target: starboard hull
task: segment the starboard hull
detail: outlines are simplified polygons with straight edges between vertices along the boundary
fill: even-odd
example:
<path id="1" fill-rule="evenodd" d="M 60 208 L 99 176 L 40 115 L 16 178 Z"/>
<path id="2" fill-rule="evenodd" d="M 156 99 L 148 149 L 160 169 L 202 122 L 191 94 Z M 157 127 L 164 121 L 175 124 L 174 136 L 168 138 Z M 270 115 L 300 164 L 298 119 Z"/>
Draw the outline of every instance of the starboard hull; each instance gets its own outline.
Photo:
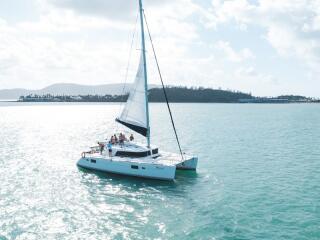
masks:
<path id="1" fill-rule="evenodd" d="M 176 169 L 181 170 L 193 170 L 195 171 L 197 167 L 198 159 L 197 157 L 190 157 L 192 158 L 184 159 L 184 161 L 176 165 Z"/>

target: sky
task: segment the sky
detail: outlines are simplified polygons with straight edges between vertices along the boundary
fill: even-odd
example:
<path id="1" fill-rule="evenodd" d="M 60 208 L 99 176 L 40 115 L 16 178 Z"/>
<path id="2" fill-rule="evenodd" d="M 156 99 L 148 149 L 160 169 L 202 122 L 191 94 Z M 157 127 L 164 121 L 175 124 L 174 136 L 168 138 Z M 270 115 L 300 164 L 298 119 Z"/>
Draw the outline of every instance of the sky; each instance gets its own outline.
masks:
<path id="1" fill-rule="evenodd" d="M 187 0 L 144 0 L 144 7 L 165 84 L 188 86 L 200 86 L 243 91 L 257 96 L 272 96 L 284 94 L 298 94 L 320 98 L 320 0 L 314 0 Z M 137 24 L 138 1 L 132 0 L 0 0 L 0 89 L 13 88 L 39 89 L 55 83 L 65 82 L 91 85 L 129 82 L 133 81 L 140 50 L 139 28 Z M 147 41 L 147 51 L 149 83 L 160 84 L 149 43 Z"/>

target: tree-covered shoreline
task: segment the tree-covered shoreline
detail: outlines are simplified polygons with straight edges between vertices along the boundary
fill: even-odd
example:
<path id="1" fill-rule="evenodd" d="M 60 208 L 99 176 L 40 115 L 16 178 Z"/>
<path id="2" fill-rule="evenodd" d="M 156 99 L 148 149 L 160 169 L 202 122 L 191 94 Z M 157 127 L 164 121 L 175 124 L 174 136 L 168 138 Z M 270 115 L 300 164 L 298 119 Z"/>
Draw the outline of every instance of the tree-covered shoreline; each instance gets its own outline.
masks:
<path id="1" fill-rule="evenodd" d="M 204 88 L 200 87 L 198 88 L 176 87 L 165 87 L 169 102 L 182 103 L 281 103 L 304 102 L 320 102 L 320 99 L 314 99 L 302 96 L 292 95 L 284 95 L 276 97 L 257 97 L 253 96 L 249 93 L 245 93 L 238 91 Z M 120 95 L 78 95 L 74 96 L 66 95 L 54 95 L 50 94 L 40 95 L 32 95 L 21 96 L 18 101 L 23 102 L 124 102 L 128 99 L 128 94 Z M 153 88 L 148 91 L 148 96 L 149 102 L 165 102 L 165 96 L 162 88 Z"/>

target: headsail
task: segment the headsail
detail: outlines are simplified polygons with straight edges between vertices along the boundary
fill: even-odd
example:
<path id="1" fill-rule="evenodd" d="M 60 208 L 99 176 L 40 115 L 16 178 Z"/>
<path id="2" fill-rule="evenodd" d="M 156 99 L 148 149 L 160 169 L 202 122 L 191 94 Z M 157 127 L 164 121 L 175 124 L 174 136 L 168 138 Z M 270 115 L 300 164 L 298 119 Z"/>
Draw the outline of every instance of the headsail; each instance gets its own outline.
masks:
<path id="1" fill-rule="evenodd" d="M 147 98 L 146 100 L 145 79 L 145 71 L 144 66 L 143 55 L 141 52 L 139 67 L 136 76 L 135 81 L 132 87 L 127 101 L 121 114 L 116 120 L 118 122 L 144 136 L 147 136 L 147 131 L 148 127 L 147 122 L 146 104 Z"/>

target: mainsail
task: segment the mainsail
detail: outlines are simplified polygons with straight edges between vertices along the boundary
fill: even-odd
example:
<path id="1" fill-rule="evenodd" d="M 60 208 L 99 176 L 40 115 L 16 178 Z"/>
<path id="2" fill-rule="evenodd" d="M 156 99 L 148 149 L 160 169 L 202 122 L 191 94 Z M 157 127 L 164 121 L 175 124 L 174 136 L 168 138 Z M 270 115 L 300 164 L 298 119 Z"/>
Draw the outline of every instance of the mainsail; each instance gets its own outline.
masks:
<path id="1" fill-rule="evenodd" d="M 116 120 L 118 122 L 144 136 L 147 136 L 147 131 L 148 127 L 147 120 L 146 98 L 145 81 L 145 71 L 144 67 L 145 67 L 143 59 L 143 53 L 141 53 L 139 66 L 134 83 L 132 87 L 127 101 L 121 114 Z"/>

